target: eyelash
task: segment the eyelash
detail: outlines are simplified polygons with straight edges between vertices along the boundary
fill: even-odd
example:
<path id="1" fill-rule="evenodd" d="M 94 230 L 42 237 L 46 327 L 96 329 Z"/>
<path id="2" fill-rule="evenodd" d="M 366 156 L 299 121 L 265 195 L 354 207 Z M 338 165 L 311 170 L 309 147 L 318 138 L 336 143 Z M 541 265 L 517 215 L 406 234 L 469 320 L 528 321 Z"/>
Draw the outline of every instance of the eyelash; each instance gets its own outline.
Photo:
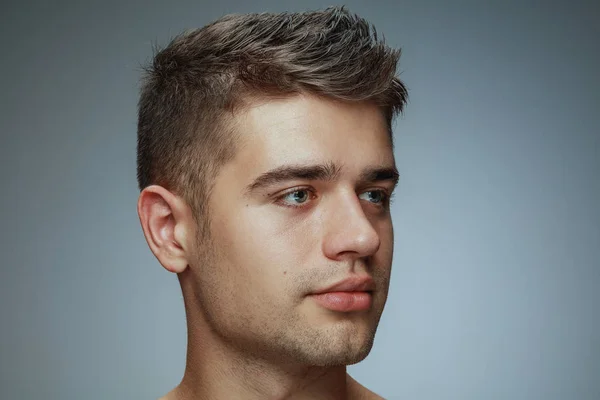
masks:
<path id="1" fill-rule="evenodd" d="M 280 195 L 276 199 L 276 203 L 289 208 L 302 208 L 307 206 L 303 204 L 299 205 L 292 205 L 284 203 L 283 200 L 285 197 L 293 193 L 299 192 L 306 191 L 313 195 L 313 197 L 316 196 L 314 189 L 307 187 L 296 187 Z M 371 192 L 378 192 L 382 194 L 383 198 L 380 203 L 371 203 L 383 207 L 388 206 L 393 198 L 393 194 L 389 195 L 386 190 L 380 189 L 375 189 L 373 190 L 368 190 L 362 193 Z"/>

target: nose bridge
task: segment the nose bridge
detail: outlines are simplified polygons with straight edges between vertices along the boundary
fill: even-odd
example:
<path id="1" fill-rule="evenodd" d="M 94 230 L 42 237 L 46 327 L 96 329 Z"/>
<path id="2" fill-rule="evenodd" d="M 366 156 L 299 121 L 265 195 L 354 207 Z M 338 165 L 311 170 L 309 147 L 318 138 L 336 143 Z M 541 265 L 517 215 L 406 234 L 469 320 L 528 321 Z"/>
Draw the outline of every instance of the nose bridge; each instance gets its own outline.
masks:
<path id="1" fill-rule="evenodd" d="M 356 257 L 365 257 L 373 254 L 379 249 L 380 239 L 378 234 L 362 207 L 359 199 L 354 191 L 345 189 L 337 192 L 331 197 L 324 217 L 325 233 L 323 240 L 323 249 L 326 256 L 332 259 L 337 259 L 346 254 L 352 254 Z"/>

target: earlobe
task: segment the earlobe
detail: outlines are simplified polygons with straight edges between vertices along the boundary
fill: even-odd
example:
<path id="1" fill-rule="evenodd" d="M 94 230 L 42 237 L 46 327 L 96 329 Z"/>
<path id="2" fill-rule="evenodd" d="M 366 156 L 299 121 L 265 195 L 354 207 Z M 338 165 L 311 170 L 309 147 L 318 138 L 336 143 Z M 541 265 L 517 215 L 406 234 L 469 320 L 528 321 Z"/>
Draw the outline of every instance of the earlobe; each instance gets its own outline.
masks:
<path id="1" fill-rule="evenodd" d="M 188 265 L 188 255 L 186 251 L 187 245 L 184 241 L 187 236 L 185 232 L 188 228 L 188 222 L 182 209 L 186 207 L 184 201 L 161 186 L 154 185 L 145 188 L 140 194 L 137 206 L 138 214 L 146 240 L 151 250 L 163 267 L 169 271 L 175 273 L 182 273 Z"/>

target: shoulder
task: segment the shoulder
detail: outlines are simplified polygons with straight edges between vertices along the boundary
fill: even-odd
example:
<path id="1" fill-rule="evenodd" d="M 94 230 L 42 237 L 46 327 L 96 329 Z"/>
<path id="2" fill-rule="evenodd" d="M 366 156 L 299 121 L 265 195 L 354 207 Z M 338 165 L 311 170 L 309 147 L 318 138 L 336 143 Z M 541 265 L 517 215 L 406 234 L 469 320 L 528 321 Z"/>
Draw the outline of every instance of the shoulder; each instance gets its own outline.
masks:
<path id="1" fill-rule="evenodd" d="M 355 380 L 349 375 L 347 375 L 347 384 L 349 399 L 354 400 L 386 400 L 374 392 L 365 387 Z"/>

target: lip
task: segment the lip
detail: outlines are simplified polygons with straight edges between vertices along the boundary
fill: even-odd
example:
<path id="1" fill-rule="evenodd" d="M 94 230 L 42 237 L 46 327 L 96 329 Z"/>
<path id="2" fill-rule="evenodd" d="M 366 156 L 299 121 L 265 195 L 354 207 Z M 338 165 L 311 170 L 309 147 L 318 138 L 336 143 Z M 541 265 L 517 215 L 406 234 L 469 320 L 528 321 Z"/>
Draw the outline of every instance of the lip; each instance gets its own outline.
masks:
<path id="1" fill-rule="evenodd" d="M 314 294 L 310 296 L 315 302 L 326 309 L 337 312 L 343 312 L 362 311 L 370 309 L 372 305 L 372 296 L 371 292 L 359 291 L 341 291 L 339 292 L 330 292 L 319 294 Z"/>
<path id="2" fill-rule="evenodd" d="M 310 294 L 321 294 L 335 292 L 371 292 L 375 290 L 375 282 L 371 277 L 367 276 L 352 276 L 332 285 L 314 292 Z"/>

